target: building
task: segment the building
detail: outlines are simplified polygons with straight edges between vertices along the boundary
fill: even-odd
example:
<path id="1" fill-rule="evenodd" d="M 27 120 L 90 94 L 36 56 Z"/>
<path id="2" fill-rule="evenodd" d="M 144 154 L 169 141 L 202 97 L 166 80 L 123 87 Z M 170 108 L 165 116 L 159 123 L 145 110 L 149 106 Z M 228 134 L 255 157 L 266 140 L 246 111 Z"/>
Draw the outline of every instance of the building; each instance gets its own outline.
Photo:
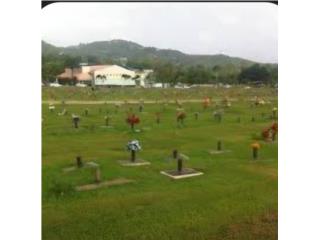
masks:
<path id="1" fill-rule="evenodd" d="M 133 71 L 127 69 L 117 65 L 110 65 L 103 68 L 98 69 L 94 71 L 93 72 L 94 85 L 97 86 L 136 86 L 136 82 L 135 82 L 134 78 L 137 74 Z"/>
<path id="2" fill-rule="evenodd" d="M 85 65 L 75 68 L 66 68 L 64 72 L 58 75 L 57 78 L 59 83 L 65 85 L 74 85 L 80 83 L 92 86 L 109 86 L 107 87 L 116 86 L 129 86 L 131 87 L 136 86 L 147 87 L 146 79 L 148 74 L 152 73 L 152 70 L 130 70 L 120 66 L 116 65 L 98 65 L 86 66 Z"/>
<path id="3" fill-rule="evenodd" d="M 65 68 L 65 71 L 57 76 L 57 79 L 60 84 L 67 85 L 74 85 L 78 83 L 82 83 L 88 85 L 92 85 L 93 83 L 93 72 L 97 70 L 108 66 L 110 65 L 98 65 L 88 66 L 84 65 L 76 68 Z"/>
<path id="4" fill-rule="evenodd" d="M 150 79 L 147 78 L 153 73 L 153 70 L 149 69 L 145 69 L 143 70 L 136 70 L 135 73 L 136 73 L 135 78 L 137 86 L 139 86 L 145 88 L 152 87 L 152 83 Z"/>

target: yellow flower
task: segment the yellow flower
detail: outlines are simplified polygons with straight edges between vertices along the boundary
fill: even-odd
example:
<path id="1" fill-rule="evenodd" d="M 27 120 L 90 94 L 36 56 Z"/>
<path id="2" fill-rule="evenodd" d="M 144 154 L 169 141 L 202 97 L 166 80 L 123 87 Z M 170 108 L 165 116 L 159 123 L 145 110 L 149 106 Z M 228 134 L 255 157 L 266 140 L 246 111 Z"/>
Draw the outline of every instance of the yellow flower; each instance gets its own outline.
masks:
<path id="1" fill-rule="evenodd" d="M 251 146 L 251 148 L 256 149 L 260 149 L 261 147 L 261 145 L 260 144 L 256 142 L 257 143 L 252 143 Z"/>

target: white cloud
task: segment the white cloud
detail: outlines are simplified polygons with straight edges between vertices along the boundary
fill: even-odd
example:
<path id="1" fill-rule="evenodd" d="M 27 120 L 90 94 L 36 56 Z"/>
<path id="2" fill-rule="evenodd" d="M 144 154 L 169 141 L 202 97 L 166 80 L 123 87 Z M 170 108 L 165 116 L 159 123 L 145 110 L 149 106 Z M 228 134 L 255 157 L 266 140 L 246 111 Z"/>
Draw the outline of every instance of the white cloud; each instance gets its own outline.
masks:
<path id="1" fill-rule="evenodd" d="M 277 12 L 277 6 L 269 3 L 163 3 L 83 3 L 77 2 L 75 3 L 55 3 L 44 8 L 42 14 L 43 28 L 43 39 L 53 44 L 60 46 L 75 45 L 79 43 L 114 39 L 119 38 L 136 42 L 146 46 L 176 49 L 187 53 L 198 54 L 215 54 L 223 52 L 229 55 L 241 57 L 263 62 L 277 62 L 277 25 L 278 21 Z"/>

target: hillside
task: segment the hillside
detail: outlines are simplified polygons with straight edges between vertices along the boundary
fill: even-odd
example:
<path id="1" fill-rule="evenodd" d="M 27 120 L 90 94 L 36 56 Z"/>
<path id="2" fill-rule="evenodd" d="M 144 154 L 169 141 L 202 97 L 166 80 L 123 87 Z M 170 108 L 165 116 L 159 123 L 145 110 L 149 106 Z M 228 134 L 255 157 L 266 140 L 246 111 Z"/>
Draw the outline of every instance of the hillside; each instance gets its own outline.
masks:
<path id="1" fill-rule="evenodd" d="M 168 62 L 179 65 L 201 65 L 211 67 L 218 65 L 226 65 L 231 64 L 237 66 L 247 66 L 253 64 L 254 62 L 245 59 L 227 56 L 222 54 L 216 55 L 190 55 L 176 50 L 166 49 L 158 49 L 154 47 L 145 47 L 131 41 L 119 40 L 113 40 L 109 41 L 101 41 L 84 44 L 80 44 L 76 46 L 62 47 L 57 47 L 51 44 L 42 41 L 42 56 L 63 54 L 75 57 L 80 57 L 85 60 L 89 57 L 103 61 L 107 59 L 112 60 L 117 60 L 125 58 L 129 61 L 147 61 L 153 63 L 160 61 Z"/>

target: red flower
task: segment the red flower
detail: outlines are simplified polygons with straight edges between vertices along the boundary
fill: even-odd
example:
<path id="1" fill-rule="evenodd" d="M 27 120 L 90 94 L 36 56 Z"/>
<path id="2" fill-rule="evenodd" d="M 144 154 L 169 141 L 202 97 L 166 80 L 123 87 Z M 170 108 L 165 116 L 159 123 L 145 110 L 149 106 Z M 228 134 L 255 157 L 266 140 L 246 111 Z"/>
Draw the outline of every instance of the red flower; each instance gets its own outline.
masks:
<path id="1" fill-rule="evenodd" d="M 128 117 L 126 120 L 128 124 L 134 125 L 140 123 L 140 121 L 139 117 L 134 114 L 133 114 L 129 116 Z"/>
<path id="2" fill-rule="evenodd" d="M 186 117 L 186 113 L 184 112 L 178 112 L 177 115 L 177 120 L 182 120 Z"/>
<path id="3" fill-rule="evenodd" d="M 270 128 L 267 128 L 262 131 L 262 135 L 264 139 L 268 139 L 270 136 Z"/>
<path id="4" fill-rule="evenodd" d="M 210 103 L 210 99 L 207 97 L 205 97 L 203 101 L 203 105 L 205 109 L 206 108 L 208 107 Z"/>
<path id="5" fill-rule="evenodd" d="M 278 132 L 278 123 L 276 122 L 272 124 L 271 128 L 273 131 L 274 132 Z"/>

